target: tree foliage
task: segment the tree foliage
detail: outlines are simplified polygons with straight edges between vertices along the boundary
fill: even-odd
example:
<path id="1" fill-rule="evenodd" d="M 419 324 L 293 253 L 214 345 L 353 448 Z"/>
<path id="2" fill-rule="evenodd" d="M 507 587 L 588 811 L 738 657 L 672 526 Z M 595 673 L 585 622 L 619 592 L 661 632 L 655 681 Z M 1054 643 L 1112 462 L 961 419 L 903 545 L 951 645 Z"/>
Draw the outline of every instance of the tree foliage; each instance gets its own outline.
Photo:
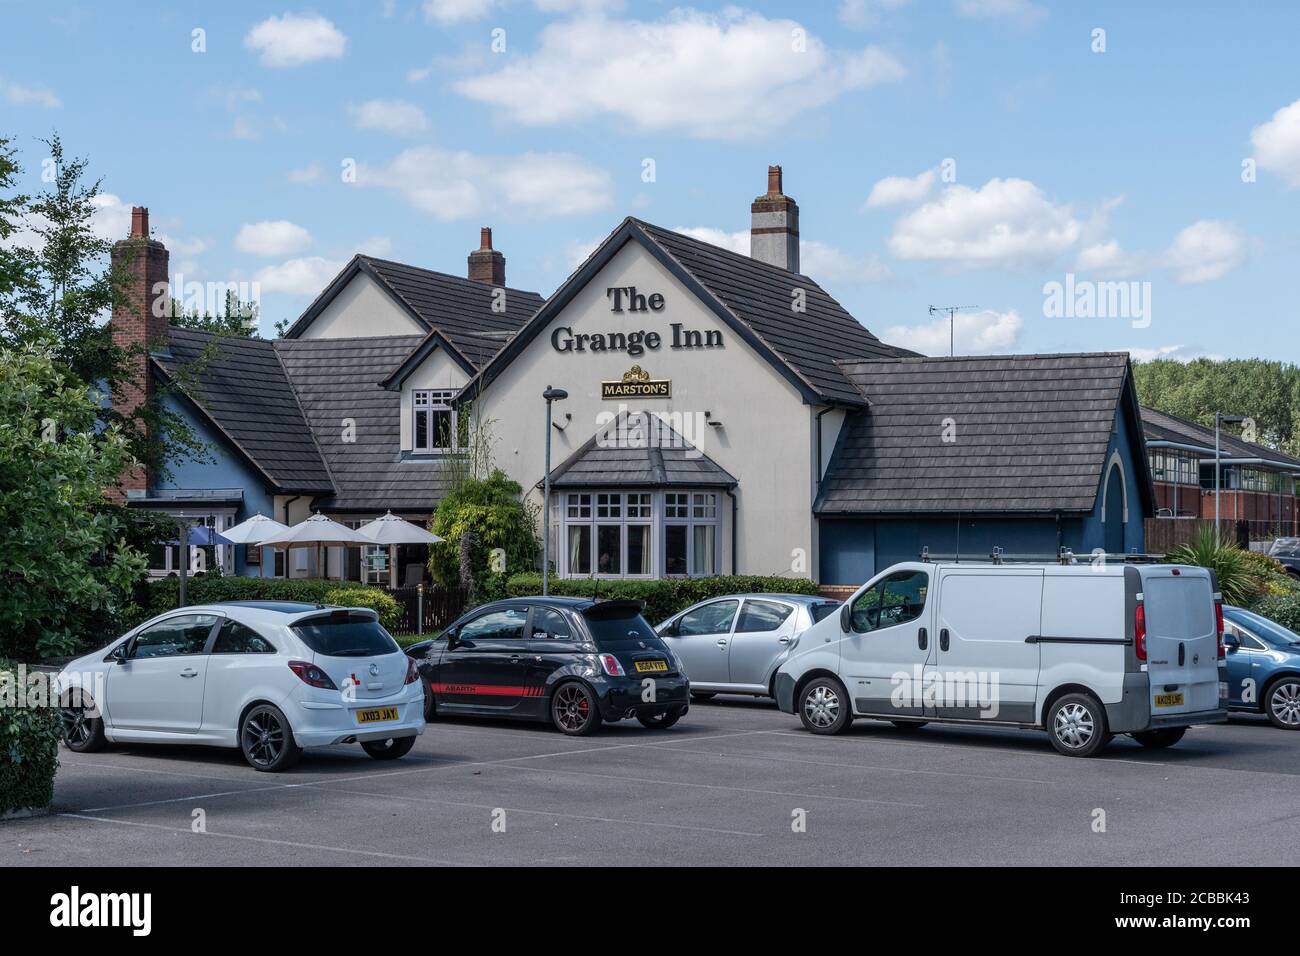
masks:
<path id="1" fill-rule="evenodd" d="M 481 600 L 503 595 L 508 575 L 534 569 L 538 547 L 535 510 L 523 501 L 523 488 L 499 469 L 494 469 L 484 478 L 468 478 L 460 482 L 444 496 L 431 520 L 431 530 L 445 540 L 431 547 L 430 570 L 434 579 L 445 586 L 455 587 L 460 585 L 462 540 L 470 551 L 468 564 L 472 569 L 472 597 Z"/>

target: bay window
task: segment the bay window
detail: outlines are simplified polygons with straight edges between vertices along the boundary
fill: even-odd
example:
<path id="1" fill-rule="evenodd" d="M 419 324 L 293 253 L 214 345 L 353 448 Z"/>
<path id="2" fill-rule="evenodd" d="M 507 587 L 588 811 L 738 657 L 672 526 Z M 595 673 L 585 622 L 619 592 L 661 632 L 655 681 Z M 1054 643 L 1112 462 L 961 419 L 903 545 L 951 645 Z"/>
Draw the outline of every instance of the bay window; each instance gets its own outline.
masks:
<path id="1" fill-rule="evenodd" d="M 663 576 L 708 576 L 720 573 L 718 493 L 712 492 L 581 491 L 560 493 L 558 503 L 561 559 L 558 574 L 571 577 L 649 578 Z"/>

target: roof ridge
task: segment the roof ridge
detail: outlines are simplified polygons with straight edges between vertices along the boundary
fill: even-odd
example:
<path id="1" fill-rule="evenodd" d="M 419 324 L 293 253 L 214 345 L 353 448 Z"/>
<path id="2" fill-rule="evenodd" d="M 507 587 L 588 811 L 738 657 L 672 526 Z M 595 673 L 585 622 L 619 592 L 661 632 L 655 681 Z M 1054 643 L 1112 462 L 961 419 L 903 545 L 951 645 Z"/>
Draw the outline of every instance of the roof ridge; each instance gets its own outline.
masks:
<path id="1" fill-rule="evenodd" d="M 368 262 L 385 264 L 440 277 L 462 283 L 473 283 L 473 287 L 484 286 L 494 288 L 498 287 L 469 278 L 428 268 L 381 257 L 358 252 L 355 257 Z M 545 296 L 538 292 L 509 285 L 503 285 L 499 288 L 528 295 L 532 295 L 544 300 Z"/>

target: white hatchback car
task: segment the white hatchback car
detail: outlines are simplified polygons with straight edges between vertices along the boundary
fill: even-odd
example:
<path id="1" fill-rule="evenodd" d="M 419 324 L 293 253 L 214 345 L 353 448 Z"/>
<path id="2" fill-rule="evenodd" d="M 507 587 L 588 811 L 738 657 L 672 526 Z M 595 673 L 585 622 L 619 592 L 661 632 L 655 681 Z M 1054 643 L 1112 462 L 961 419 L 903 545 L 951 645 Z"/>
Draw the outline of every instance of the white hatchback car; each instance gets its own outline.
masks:
<path id="1" fill-rule="evenodd" d="M 305 747 L 358 742 L 375 759 L 396 759 L 406 754 L 424 729 L 423 694 L 417 670 L 370 610 L 299 603 L 250 601 L 191 606 L 153 618 L 102 649 L 66 664 L 58 679 L 66 745 L 75 752 L 90 752 L 109 742 L 198 744 L 240 748 L 248 762 L 259 771 L 281 771 L 295 763 Z"/>

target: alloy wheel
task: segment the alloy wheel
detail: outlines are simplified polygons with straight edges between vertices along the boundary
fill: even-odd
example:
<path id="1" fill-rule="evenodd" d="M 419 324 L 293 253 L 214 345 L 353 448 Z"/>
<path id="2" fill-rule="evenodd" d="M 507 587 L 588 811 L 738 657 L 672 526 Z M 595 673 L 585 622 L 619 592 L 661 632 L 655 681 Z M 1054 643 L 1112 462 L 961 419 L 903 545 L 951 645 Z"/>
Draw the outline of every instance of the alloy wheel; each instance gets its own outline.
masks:
<path id="1" fill-rule="evenodd" d="M 1281 684 L 1272 691 L 1270 698 L 1270 708 L 1273 715 L 1278 722 L 1289 727 L 1295 727 L 1300 726 L 1300 683 L 1288 681 Z"/>
<path id="2" fill-rule="evenodd" d="M 1090 711 L 1080 703 L 1071 703 L 1057 710 L 1054 721 L 1054 733 L 1064 745 L 1073 749 L 1081 749 L 1087 745 L 1095 733 L 1094 718 Z"/>
<path id="3" fill-rule="evenodd" d="M 285 730 L 282 724 L 273 713 L 267 710 L 257 710 L 245 722 L 243 733 L 244 748 L 249 760 L 257 766 L 270 766 L 275 762 L 285 748 Z"/>
<path id="4" fill-rule="evenodd" d="M 553 707 L 557 720 L 566 731 L 575 731 L 581 729 L 590 718 L 590 702 L 587 696 L 577 685 L 569 684 L 557 691 Z"/>
<path id="5" fill-rule="evenodd" d="M 85 707 L 68 707 L 60 710 L 65 741 L 71 746 L 85 745 L 90 740 L 92 733 L 90 722 L 91 718 L 87 718 Z"/>
<path id="6" fill-rule="evenodd" d="M 841 705 L 838 695 L 829 687 L 823 684 L 816 687 L 804 699 L 804 713 L 810 724 L 823 728 L 831 726 L 838 719 Z"/>

